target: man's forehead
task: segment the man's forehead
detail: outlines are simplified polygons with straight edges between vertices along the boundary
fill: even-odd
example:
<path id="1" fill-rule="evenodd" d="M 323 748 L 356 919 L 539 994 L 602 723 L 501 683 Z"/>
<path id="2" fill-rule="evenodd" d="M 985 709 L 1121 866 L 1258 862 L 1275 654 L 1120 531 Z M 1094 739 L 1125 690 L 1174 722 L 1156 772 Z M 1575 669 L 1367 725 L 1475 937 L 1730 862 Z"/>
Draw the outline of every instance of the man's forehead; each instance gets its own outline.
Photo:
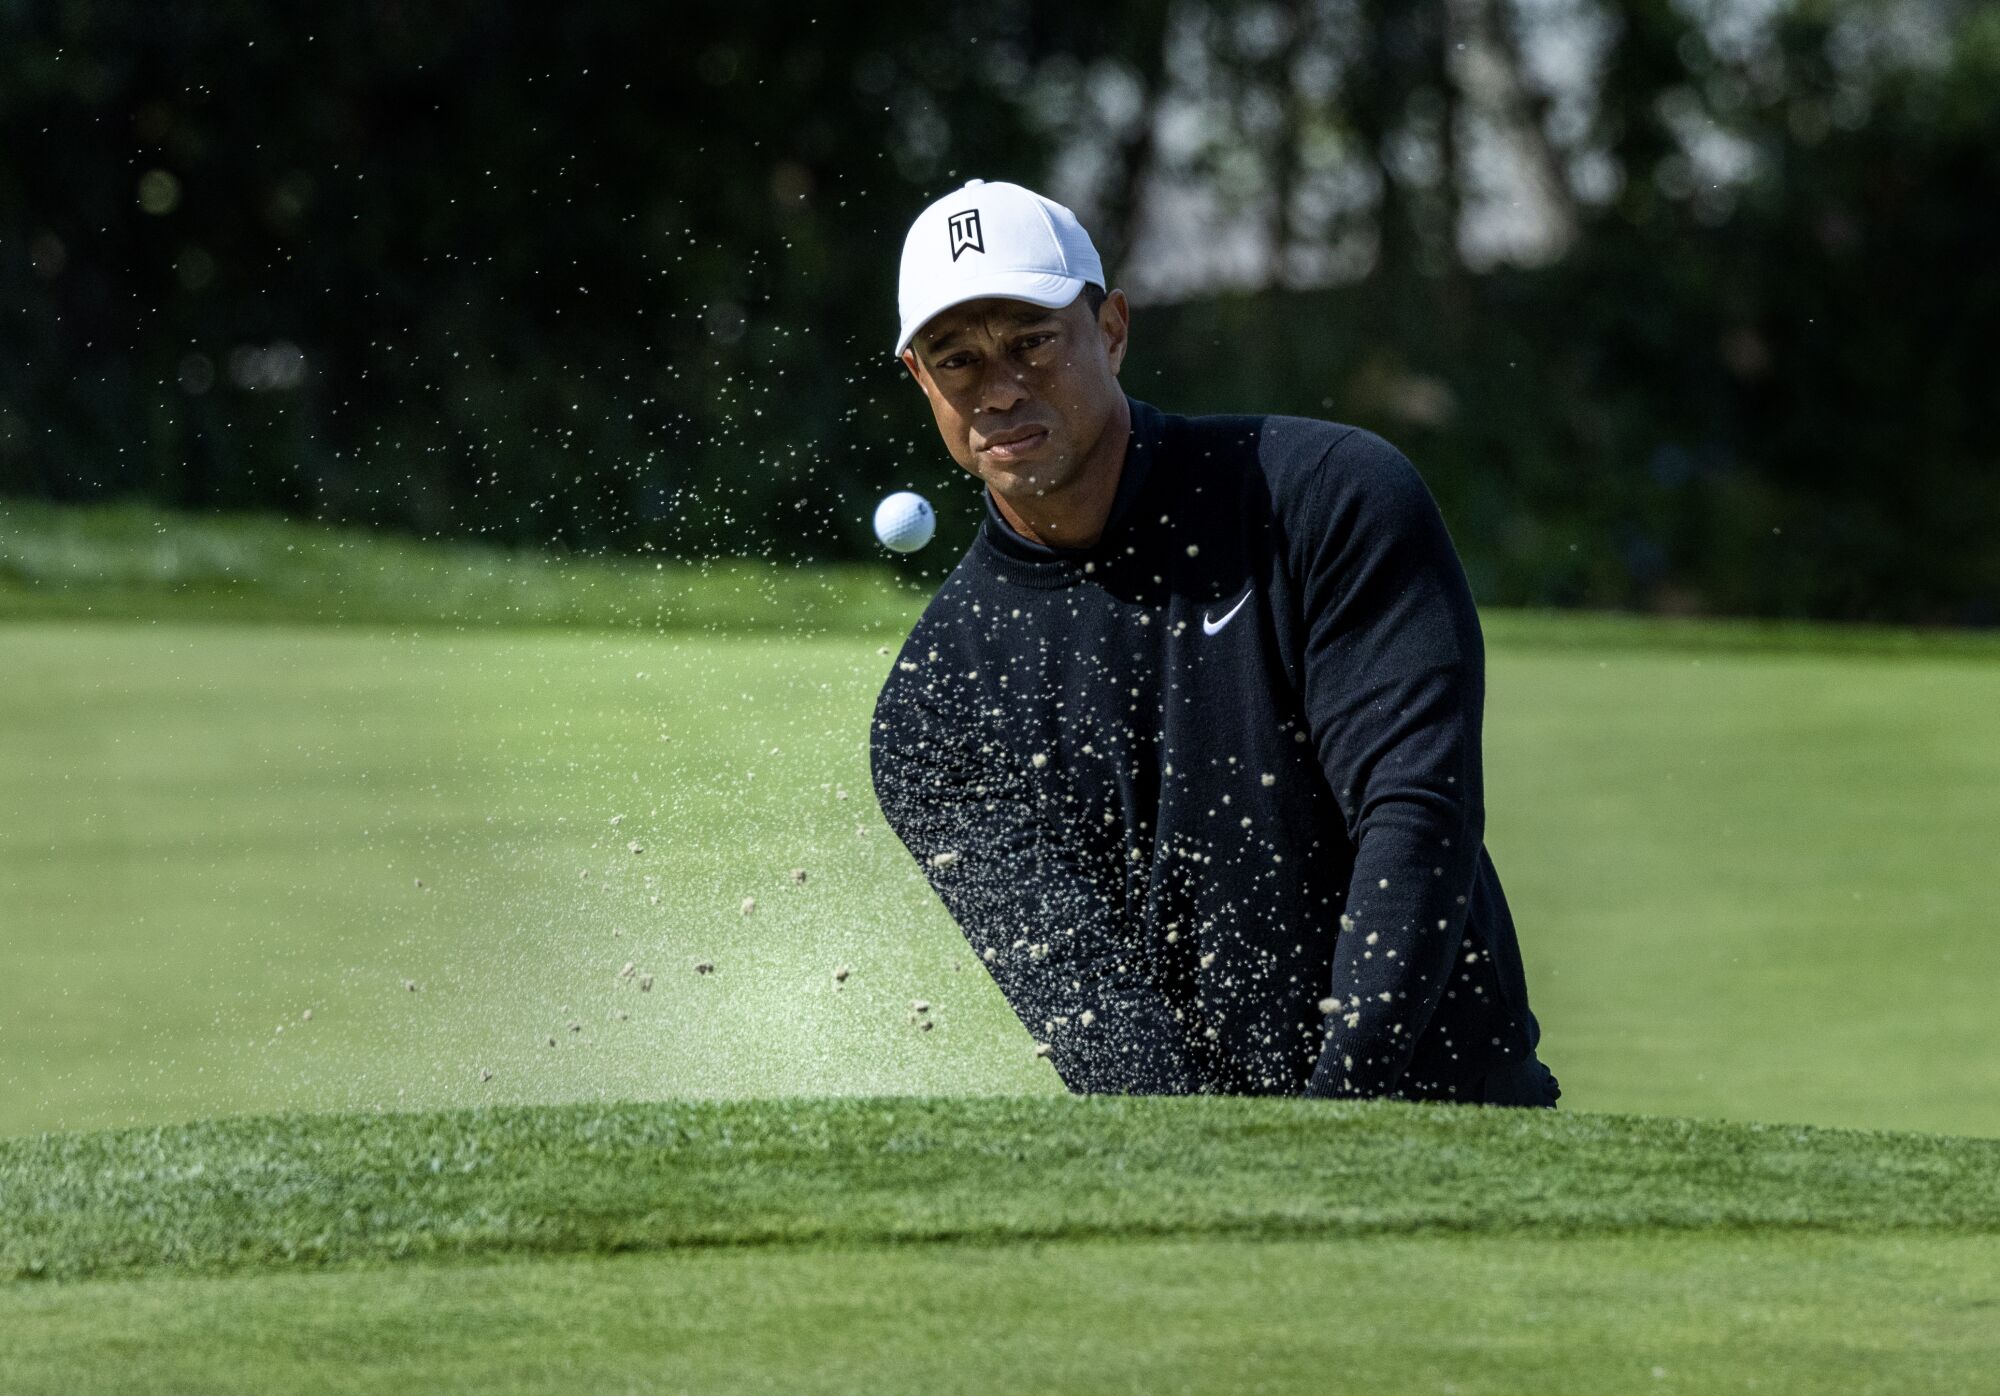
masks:
<path id="1" fill-rule="evenodd" d="M 994 318 L 1005 324 L 1023 324 L 1060 315 L 1060 310 L 1013 298 L 985 297 L 960 303 L 942 311 L 924 324 L 918 332 L 918 337 L 933 345 L 944 339 Z"/>

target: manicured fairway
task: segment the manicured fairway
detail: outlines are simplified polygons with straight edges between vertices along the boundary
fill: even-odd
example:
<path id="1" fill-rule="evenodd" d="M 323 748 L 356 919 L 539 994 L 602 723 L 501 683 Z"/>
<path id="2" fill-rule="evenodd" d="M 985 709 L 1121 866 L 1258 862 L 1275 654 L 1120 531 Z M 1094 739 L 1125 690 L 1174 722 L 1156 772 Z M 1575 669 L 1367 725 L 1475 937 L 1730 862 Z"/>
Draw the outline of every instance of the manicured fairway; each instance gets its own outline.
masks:
<path id="1" fill-rule="evenodd" d="M 1977 1278 L 2000 1270 L 2000 1237 L 1692 1237 L 1402 1237 L 1294 1242 L 1130 1241 L 789 1253 L 724 1252 L 333 1273 L 16 1287 L 0 1298 L 14 1340 L 0 1360 L 0 1379 L 18 1396 L 88 1392 L 835 1392 L 1442 1392 L 1473 1396 L 1663 1392 L 1979 1393 L 2000 1390 L 1995 1291 Z"/>
<path id="2" fill-rule="evenodd" d="M 1441 1106 L 1061 1098 L 785 1101 L 457 1112 L 453 1115 L 266 1119 L 0 1143 L 0 1388 L 9 1392 L 180 1391 L 616 1390 L 1615 1391 L 1982 1391 L 2000 1363 L 2000 1141 Z"/>
<path id="3" fill-rule="evenodd" d="M 773 1094 L 1029 1092 L 1059 1089 L 872 808 L 863 742 L 889 638 L 14 621 L 0 634 L 0 1135 L 245 1112 Z M 2000 796 L 2000 651 L 1957 642 L 1854 643 L 1795 630 L 1783 649 L 1748 648 L 1733 631 L 1501 615 L 1489 617 L 1488 840 L 1515 909 L 1548 1059 L 1572 1108 L 2000 1135 L 2000 1040 L 1990 1030 L 2000 933 L 1988 886 Z M 906 1020 L 912 997 L 933 1003 L 937 1031 L 919 1035 Z"/>
<path id="4" fill-rule="evenodd" d="M 2000 1046 L 1988 1028 L 2000 946 L 1985 884 L 2000 799 L 2000 649 L 1967 641 L 1491 615 L 1488 839 L 1511 897 L 1564 1108 L 1554 1114 L 1374 1103 L 1066 1098 L 873 810 L 862 734 L 893 637 L 40 620 L 0 625 L 0 1392 L 1106 1390 L 1111 1391 L 2000 1392 L 2000 1140 L 2000 1106 Z M 929 1000 L 935 1032 L 909 1024 L 910 999 Z M 1784 1122 L 1938 1133 L 1843 1134 Z M 137 1123 L 112 1135 L 37 1132 Z"/>

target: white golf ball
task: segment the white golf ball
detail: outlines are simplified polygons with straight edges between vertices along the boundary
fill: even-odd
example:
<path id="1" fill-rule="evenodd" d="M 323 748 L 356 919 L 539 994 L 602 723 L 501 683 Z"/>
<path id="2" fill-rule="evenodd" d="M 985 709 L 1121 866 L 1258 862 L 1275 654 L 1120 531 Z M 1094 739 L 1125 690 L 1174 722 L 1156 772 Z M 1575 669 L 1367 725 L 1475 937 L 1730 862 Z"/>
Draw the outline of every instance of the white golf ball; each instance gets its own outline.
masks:
<path id="1" fill-rule="evenodd" d="M 913 552 L 926 546 L 934 536 L 936 524 L 935 512 L 927 500 L 914 492 L 900 491 L 887 496 L 878 505 L 874 515 L 874 529 L 880 541 L 891 550 L 906 553 Z"/>

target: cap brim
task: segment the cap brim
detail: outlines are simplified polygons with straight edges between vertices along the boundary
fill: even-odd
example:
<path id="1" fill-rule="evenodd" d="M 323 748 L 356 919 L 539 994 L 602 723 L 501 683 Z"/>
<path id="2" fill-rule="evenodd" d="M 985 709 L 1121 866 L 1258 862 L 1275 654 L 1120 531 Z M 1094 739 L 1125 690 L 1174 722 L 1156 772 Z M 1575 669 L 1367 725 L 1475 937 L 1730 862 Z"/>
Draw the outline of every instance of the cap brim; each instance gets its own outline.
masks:
<path id="1" fill-rule="evenodd" d="M 1050 309 L 1061 308 L 1076 299 L 1087 283 L 1086 279 L 1054 273 L 1038 273 L 1015 270 L 958 283 L 949 294 L 905 321 L 895 351 L 899 357 L 923 326 L 943 311 L 971 300 L 993 297 L 1020 300 Z"/>

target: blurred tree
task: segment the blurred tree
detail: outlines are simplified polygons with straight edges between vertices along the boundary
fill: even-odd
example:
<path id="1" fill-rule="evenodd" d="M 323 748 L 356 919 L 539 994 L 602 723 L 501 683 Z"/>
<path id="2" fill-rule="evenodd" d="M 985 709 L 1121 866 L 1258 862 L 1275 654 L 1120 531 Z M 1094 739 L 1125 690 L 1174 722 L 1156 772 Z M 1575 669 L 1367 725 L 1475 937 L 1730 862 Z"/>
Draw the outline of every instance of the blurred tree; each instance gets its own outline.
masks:
<path id="1" fill-rule="evenodd" d="M 270 6 L 18 0 L 0 16 L 0 489 L 72 500 L 135 493 L 176 505 L 272 508 L 528 544 L 805 558 L 861 552 L 871 498 L 888 486 L 959 487 L 891 358 L 896 250 L 912 212 L 971 174 L 1035 183 L 1075 202 L 1141 307 L 1129 386 L 1175 409 L 1293 410 L 1363 422 L 1404 445 L 1434 484 L 1484 600 L 2000 622 L 2000 484 L 1978 412 L 2000 396 L 1982 334 L 2000 307 L 2000 266 L 1981 225 L 2000 192 L 2000 12 L 1968 0 L 1629 0 L 1129 0 L 1089 7 L 1004 3 L 949 15 L 847 3 L 810 11 L 700 0 L 667 9 L 373 1 L 305 18 Z"/>
<path id="2" fill-rule="evenodd" d="M 1406 446 L 1444 501 L 1481 595 L 1491 600 L 2000 624 L 2000 471 L 1976 421 L 1980 405 L 2000 400 L 2000 373 L 1974 343 L 2000 299 L 2000 255 L 1979 214 L 2000 192 L 2000 10 L 1925 0 L 1790 4 L 1759 26 L 1741 6 L 1684 7 L 1658 0 L 1587 10 L 1609 35 L 1579 120 L 1557 121 L 1557 99 L 1527 75 L 1521 0 L 1362 6 L 1364 43 L 1322 24 L 1355 58 L 1306 119 L 1349 135 L 1349 157 L 1378 191 L 1366 211 L 1377 249 L 1361 272 L 1301 292 L 1275 267 L 1249 292 L 1142 308 L 1134 360 L 1161 398 L 1192 410 L 1274 408 L 1359 420 Z M 1469 265 L 1478 221 L 1496 215 L 1474 151 L 1513 151 L 1531 173 L 1501 181 L 1514 200 L 1540 202 L 1541 231 L 1515 265 Z M 1337 244 L 1351 211 L 1293 236 Z M 1266 171 L 1273 192 L 1304 177 Z"/>
<path id="3" fill-rule="evenodd" d="M 139 490 L 178 506 L 262 506 L 528 541 L 811 553 L 857 547 L 864 535 L 844 496 L 887 472 L 883 438 L 900 422 L 873 400 L 891 383 L 895 249 L 907 214 L 964 168 L 1042 175 L 1015 93 L 1019 15 L 999 11 L 987 32 L 917 26 L 864 4 L 816 12 L 709 2 L 660 10 L 449 4 L 416 10 L 382 1 L 299 21 L 263 7 L 25 4 L 2 15 L 0 281 L 13 319 L 0 375 L 3 487 L 73 499 Z"/>

